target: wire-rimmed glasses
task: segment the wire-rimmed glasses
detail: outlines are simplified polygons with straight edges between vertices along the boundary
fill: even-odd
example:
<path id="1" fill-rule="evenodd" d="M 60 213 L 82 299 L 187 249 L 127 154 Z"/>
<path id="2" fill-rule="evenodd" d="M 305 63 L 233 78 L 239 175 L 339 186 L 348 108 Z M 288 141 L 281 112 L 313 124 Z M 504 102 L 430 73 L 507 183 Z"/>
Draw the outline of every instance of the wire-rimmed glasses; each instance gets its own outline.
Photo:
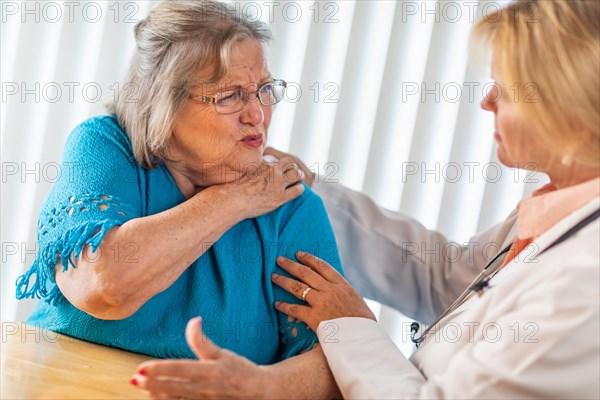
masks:
<path id="1" fill-rule="evenodd" d="M 257 91 L 252 93 L 241 87 L 223 90 L 213 96 L 195 95 L 190 95 L 191 99 L 203 102 L 213 103 L 218 114 L 230 114 L 238 112 L 242 110 L 250 100 L 251 95 L 255 94 L 262 106 L 271 106 L 278 103 L 283 99 L 287 85 L 284 80 L 276 79 L 267 82 L 258 86 Z"/>

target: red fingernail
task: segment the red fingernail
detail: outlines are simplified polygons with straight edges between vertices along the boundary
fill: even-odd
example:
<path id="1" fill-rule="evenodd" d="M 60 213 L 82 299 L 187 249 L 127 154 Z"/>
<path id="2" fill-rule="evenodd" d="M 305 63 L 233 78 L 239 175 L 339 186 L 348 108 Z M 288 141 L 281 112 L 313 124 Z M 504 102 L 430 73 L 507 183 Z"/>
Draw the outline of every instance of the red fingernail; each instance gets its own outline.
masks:
<path id="1" fill-rule="evenodd" d="M 144 376 L 146 375 L 146 372 L 144 368 L 138 370 L 138 374 Z"/>
<path id="2" fill-rule="evenodd" d="M 137 386 L 138 384 L 137 379 L 135 378 L 131 378 L 130 383 L 132 385 Z"/>

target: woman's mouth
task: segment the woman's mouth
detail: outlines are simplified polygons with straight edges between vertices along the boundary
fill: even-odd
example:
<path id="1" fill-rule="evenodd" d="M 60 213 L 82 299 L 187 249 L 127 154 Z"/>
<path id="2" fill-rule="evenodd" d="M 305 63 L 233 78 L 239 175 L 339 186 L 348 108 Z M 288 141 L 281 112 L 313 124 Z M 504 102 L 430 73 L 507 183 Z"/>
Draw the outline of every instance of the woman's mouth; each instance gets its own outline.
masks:
<path id="1" fill-rule="evenodd" d="M 500 136 L 497 131 L 495 132 L 494 133 L 494 138 L 496 141 L 496 142 L 500 143 L 502 140 Z"/>
<path id="2" fill-rule="evenodd" d="M 253 148 L 257 148 L 263 145 L 264 140 L 262 135 L 258 134 L 260 135 L 250 135 L 245 137 L 240 141 L 244 144 L 248 146 Z"/>

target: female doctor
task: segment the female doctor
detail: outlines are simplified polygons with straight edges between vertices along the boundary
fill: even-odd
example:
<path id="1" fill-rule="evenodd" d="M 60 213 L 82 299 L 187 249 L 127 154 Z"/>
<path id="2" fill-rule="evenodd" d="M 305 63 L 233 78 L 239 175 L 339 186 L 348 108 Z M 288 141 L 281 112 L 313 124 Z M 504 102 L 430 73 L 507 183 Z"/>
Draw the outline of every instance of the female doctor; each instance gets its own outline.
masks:
<path id="1" fill-rule="evenodd" d="M 298 256 L 299 264 L 285 259 L 279 264 L 299 280 L 276 276 L 274 281 L 306 301 L 307 306 L 276 304 L 277 309 L 301 320 L 317 331 L 327 360 L 342 394 L 347 398 L 500 398 L 512 397 L 565 398 L 600 398 L 600 290 L 600 243 L 597 211 L 600 206 L 600 1 L 544 1 L 520 1 L 478 23 L 473 34 L 491 43 L 493 73 L 499 93 L 489 93 L 480 106 L 494 115 L 499 160 L 506 165 L 534 165 L 550 176 L 551 183 L 535 192 L 531 198 L 521 201 L 505 222 L 472 238 L 459 261 L 423 257 L 408 244 L 440 249 L 447 240 L 404 215 L 384 213 L 365 196 L 337 185 L 314 182 L 313 189 L 323 198 L 334 227 L 346 276 L 358 293 L 394 307 L 413 318 L 431 324 L 432 330 L 412 332 L 419 348 L 408 361 L 397 350 L 358 295 L 341 276 L 323 262 L 308 255 Z M 508 87 L 514 83 L 535 82 L 539 88 L 537 104 L 510 97 Z M 499 251 L 512 243 L 510 250 L 487 268 L 492 279 L 473 282 L 490 261 L 486 251 L 492 243 Z"/>
<path id="2" fill-rule="evenodd" d="M 597 217 L 600 203 L 600 1 L 518 1 L 477 23 L 474 36 L 491 45 L 493 76 L 497 84 L 480 105 L 494 114 L 498 159 L 507 166 L 534 165 L 550 177 L 551 183 L 537 190 L 531 198 L 521 201 L 506 221 L 470 239 L 471 246 L 460 249 L 461 258 L 421 257 L 413 245 L 443 249 L 447 239 L 404 215 L 380 209 L 367 197 L 336 184 L 314 183 L 313 189 L 322 197 L 334 227 L 345 272 L 351 285 L 326 263 L 310 255 L 298 252 L 296 261 L 280 258 L 277 262 L 296 279 L 274 274 L 273 281 L 307 303 L 303 305 L 276 303 L 276 308 L 308 324 L 318 334 L 322 349 L 342 395 L 346 398 L 600 398 L 600 351 L 600 231 Z M 198 318 L 188 324 L 187 339 L 201 359 L 197 364 L 183 361 L 150 361 L 141 365 L 137 376 L 143 389 L 160 396 L 211 396 L 220 384 L 219 396 L 242 397 L 247 383 L 264 387 L 263 396 L 302 397 L 303 375 L 293 380 L 266 378 L 267 368 L 257 367 L 201 338 Z M 392 306 L 429 326 L 411 326 L 418 349 L 408 361 L 381 329 L 361 295 Z M 516 83 L 522 88 L 532 81 L 539 87 L 535 104 L 512 97 L 508 87 Z M 306 183 L 312 184 L 312 175 L 305 167 Z M 225 380 L 237 383 L 230 389 L 223 389 Z M 489 248 L 497 248 L 497 254 L 490 257 Z M 196 389 L 185 392 L 183 386 Z"/>

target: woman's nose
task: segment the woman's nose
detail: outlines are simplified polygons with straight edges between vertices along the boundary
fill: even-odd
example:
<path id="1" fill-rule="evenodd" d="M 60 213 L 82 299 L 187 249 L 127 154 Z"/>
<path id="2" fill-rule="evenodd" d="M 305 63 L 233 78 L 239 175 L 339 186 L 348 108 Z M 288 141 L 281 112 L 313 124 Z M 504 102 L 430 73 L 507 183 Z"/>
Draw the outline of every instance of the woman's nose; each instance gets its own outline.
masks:
<path id="1" fill-rule="evenodd" d="M 498 100 L 497 90 L 496 90 L 494 86 L 487 91 L 487 92 L 483 98 L 480 103 L 480 107 L 484 110 L 492 112 L 494 112 L 496 108 L 496 104 Z"/>
<path id="2" fill-rule="evenodd" d="M 242 123 L 249 124 L 253 126 L 259 125 L 264 122 L 264 111 L 262 106 L 258 99 L 254 98 L 256 99 L 251 99 L 240 113 L 240 120 Z"/>
<path id="3" fill-rule="evenodd" d="M 489 111 L 493 111 L 493 110 L 490 103 L 487 98 L 487 96 L 484 96 L 480 103 L 480 107 L 484 110 Z"/>

